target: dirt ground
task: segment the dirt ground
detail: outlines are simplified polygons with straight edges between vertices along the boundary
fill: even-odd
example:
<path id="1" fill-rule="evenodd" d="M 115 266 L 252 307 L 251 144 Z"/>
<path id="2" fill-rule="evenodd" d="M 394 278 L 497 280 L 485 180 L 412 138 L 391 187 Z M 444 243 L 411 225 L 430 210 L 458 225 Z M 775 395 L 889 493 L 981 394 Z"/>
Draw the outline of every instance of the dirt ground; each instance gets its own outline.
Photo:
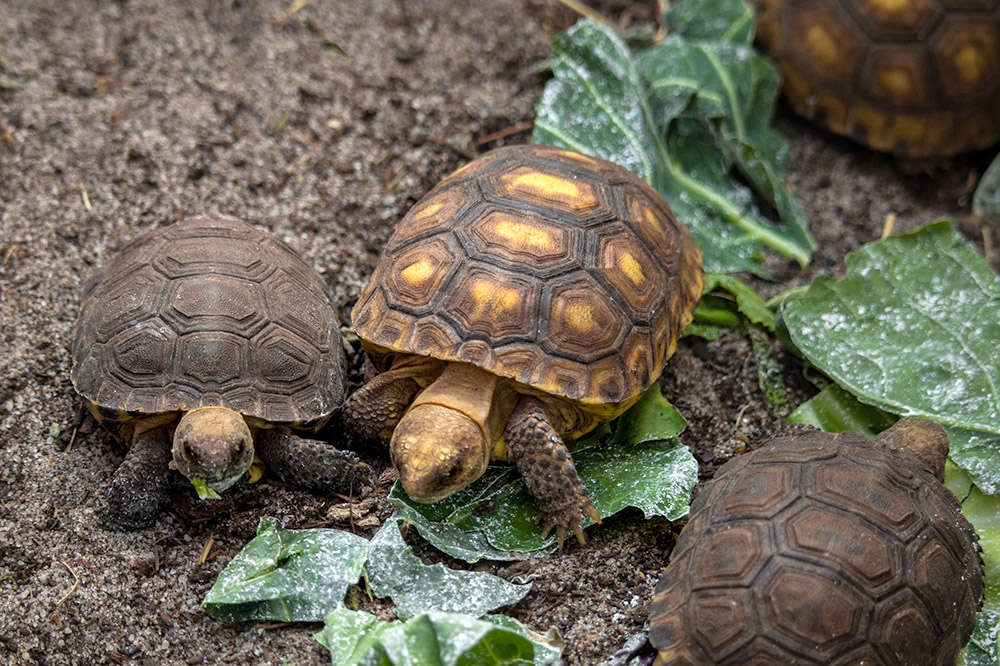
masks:
<path id="1" fill-rule="evenodd" d="M 523 142 L 546 76 L 535 67 L 547 57 L 549 38 L 575 18 L 553 0 L 496 0 L 476 4 L 436 0 L 313 1 L 289 16 L 289 0 L 204 0 L 200 2 L 5 0 L 0 15 L 0 54 L 10 66 L 0 106 L 0 664 L 290 664 L 312 666 L 328 663 L 328 654 L 311 638 L 319 625 L 223 624 L 204 615 L 198 604 L 223 566 L 252 537 L 260 515 L 278 516 L 287 527 L 351 527 L 368 537 L 392 511 L 384 499 L 390 478 L 358 498 L 350 512 L 344 502 L 266 483 L 235 488 L 210 511 L 181 495 L 153 528 L 129 534 L 101 530 L 95 506 L 123 453 L 112 438 L 89 420 L 69 448 L 71 424 L 79 405 L 69 380 L 71 333 L 78 311 L 81 282 L 131 237 L 202 211 L 231 214 L 278 233 L 322 273 L 341 314 L 347 316 L 396 220 L 435 182 L 475 154 L 505 142 Z M 887 214 L 897 214 L 896 230 L 908 230 L 945 215 L 982 249 L 982 229 L 966 212 L 973 179 L 985 164 L 985 154 L 955 160 L 929 175 L 906 175 L 894 162 L 821 132 L 781 111 L 776 124 L 791 143 L 791 184 L 810 217 L 819 248 L 808 271 L 774 260 L 777 283 L 754 283 L 768 296 L 825 272 L 842 270 L 844 253 L 879 237 Z M 643 626 L 654 585 L 668 557 L 676 526 L 627 512 L 588 532 L 587 546 L 572 545 L 540 561 L 483 566 L 505 577 L 530 574 L 536 586 L 510 613 L 537 630 L 556 625 L 566 641 L 565 663 L 586 666 L 608 658 Z M 714 447 L 733 435 L 776 423 L 764 404 L 749 342 L 734 334 L 712 343 L 685 339 L 665 372 L 663 391 L 691 421 L 683 438 L 704 464 L 703 477 L 719 462 Z M 800 363 L 785 357 L 784 376 L 800 399 L 809 394 Z M 364 458 L 378 470 L 387 468 L 386 455 L 368 450 Z M 619 6 L 611 9 L 627 19 L 642 13 Z M 207 562 L 198 566 L 199 555 L 211 538 Z"/>

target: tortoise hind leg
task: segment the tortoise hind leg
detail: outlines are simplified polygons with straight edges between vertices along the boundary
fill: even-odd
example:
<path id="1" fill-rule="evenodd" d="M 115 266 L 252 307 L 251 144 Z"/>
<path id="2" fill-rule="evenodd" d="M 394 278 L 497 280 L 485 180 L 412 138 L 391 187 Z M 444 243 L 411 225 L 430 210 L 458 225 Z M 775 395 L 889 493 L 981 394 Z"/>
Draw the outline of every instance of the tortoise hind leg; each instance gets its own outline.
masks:
<path id="1" fill-rule="evenodd" d="M 140 433 L 134 440 L 123 461 L 114 473 L 107 493 L 104 514 L 105 526 L 112 529 L 136 530 L 152 525 L 169 500 L 169 464 L 171 460 L 170 443 L 165 429 L 157 428 Z"/>
<path id="2" fill-rule="evenodd" d="M 504 435 L 509 459 L 515 462 L 541 512 L 540 520 L 544 523 L 543 538 L 554 528 L 561 548 L 567 527 L 572 529 L 581 544 L 585 543 L 581 522 L 584 514 L 600 524 L 600 517 L 590 500 L 589 493 L 580 480 L 565 443 L 552 425 L 539 399 L 522 395 L 509 420 Z"/>
<path id="3" fill-rule="evenodd" d="M 256 451 L 269 470 L 285 483 L 319 493 L 347 493 L 353 487 L 370 484 L 370 468 L 352 452 L 339 450 L 324 442 L 299 437 L 286 427 L 257 431 L 255 443 Z"/>
<path id="4" fill-rule="evenodd" d="M 342 411 L 344 424 L 352 431 L 365 438 L 387 440 L 391 437 L 393 431 L 420 388 L 417 382 L 409 376 L 402 376 L 396 371 L 391 370 L 378 375 L 351 395 L 344 403 Z M 412 371 L 406 370 L 407 375 Z"/>

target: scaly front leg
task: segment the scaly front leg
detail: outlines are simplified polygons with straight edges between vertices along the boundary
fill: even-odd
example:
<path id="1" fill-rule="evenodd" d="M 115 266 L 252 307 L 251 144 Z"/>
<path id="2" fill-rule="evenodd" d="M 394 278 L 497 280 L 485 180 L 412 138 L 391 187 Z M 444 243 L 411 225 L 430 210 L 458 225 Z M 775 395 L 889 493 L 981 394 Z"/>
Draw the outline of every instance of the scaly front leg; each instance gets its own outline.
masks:
<path id="1" fill-rule="evenodd" d="M 600 524 L 600 517 L 590 500 L 589 493 L 580 480 L 566 445 L 551 423 L 540 400 L 530 396 L 522 396 L 509 419 L 505 432 L 508 459 L 515 462 L 541 512 L 540 520 L 544 523 L 543 538 L 555 527 L 558 542 L 561 549 L 567 527 L 572 529 L 581 545 L 585 543 L 581 522 L 585 514 Z"/>
<path id="2" fill-rule="evenodd" d="M 401 376 L 392 370 L 378 375 L 351 395 L 344 404 L 342 411 L 344 424 L 353 432 L 363 437 L 373 439 L 389 440 L 395 428 L 419 389 L 418 383 L 409 376 Z"/>
<path id="3" fill-rule="evenodd" d="M 256 452 L 264 462 L 268 470 L 286 483 L 320 493 L 345 493 L 362 485 L 370 485 L 371 469 L 352 452 L 340 450 L 324 442 L 300 437 L 287 428 L 282 427 L 258 431 L 256 439 Z"/>

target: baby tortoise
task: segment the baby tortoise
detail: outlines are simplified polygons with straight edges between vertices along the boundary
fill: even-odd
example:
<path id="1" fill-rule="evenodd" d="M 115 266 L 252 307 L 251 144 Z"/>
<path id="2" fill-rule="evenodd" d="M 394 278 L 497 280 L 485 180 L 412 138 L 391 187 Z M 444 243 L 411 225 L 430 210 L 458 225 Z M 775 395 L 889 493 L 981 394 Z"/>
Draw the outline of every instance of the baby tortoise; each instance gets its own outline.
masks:
<path id="1" fill-rule="evenodd" d="M 341 402 L 345 388 L 344 357 L 336 313 L 328 299 L 322 279 L 286 244 L 234 218 L 201 216 L 152 231 L 129 244 L 87 283 L 73 347 L 72 382 L 98 421 L 117 434 L 129 448 L 108 489 L 106 518 L 112 526 L 135 530 L 152 524 L 168 499 L 168 467 L 193 480 L 200 493 L 223 491 L 246 473 L 256 455 L 282 480 L 320 492 L 343 491 L 364 477 L 365 466 L 350 452 L 340 452 L 322 442 L 297 437 L 291 430 L 312 432 L 324 425 Z"/>
<path id="2" fill-rule="evenodd" d="M 969 640 L 985 590 L 976 534 L 942 481 L 949 440 L 940 424 L 908 417 L 870 441 L 853 433 L 830 434 L 809 428 L 774 438 L 762 448 L 726 463 L 692 503 L 690 518 L 677 542 L 650 609 L 650 642 L 660 651 L 655 665 L 782 665 L 953 666 L 959 649 Z"/>
<path id="3" fill-rule="evenodd" d="M 600 522 L 564 443 L 623 413 L 656 380 L 700 297 L 703 285 L 700 250 L 657 192 L 630 171 L 606 161 L 549 146 L 535 145 L 497 149 L 461 168 L 434 188 L 401 220 L 352 314 L 353 326 L 381 373 L 349 398 L 344 407 L 345 422 L 365 437 L 391 438 L 390 453 L 405 490 L 416 501 L 432 503 L 464 488 L 482 475 L 491 457 L 515 462 L 540 510 L 546 536 L 554 527 L 561 545 L 567 527 L 583 542 L 581 521 L 584 514 Z"/>
<path id="4" fill-rule="evenodd" d="M 905 158 L 945 157 L 961 152 L 988 147 L 1000 139 L 1000 4 L 991 0 L 754 0 L 758 10 L 757 38 L 781 71 L 785 96 L 795 111 L 836 133 L 852 138 L 876 150 L 887 151 Z"/>

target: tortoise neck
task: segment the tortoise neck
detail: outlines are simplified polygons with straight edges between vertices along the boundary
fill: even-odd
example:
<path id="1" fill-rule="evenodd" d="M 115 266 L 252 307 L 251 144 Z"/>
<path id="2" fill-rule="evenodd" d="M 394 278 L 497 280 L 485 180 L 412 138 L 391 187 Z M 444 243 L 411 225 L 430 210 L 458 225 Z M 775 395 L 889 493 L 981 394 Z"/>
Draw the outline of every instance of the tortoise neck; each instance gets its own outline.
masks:
<path id="1" fill-rule="evenodd" d="M 410 409 L 423 404 L 435 404 L 452 409 L 468 417 L 482 430 L 484 440 L 491 445 L 501 433 L 491 433 L 489 423 L 498 377 L 494 374 L 473 365 L 465 363 L 447 363 L 438 377 L 414 399 Z"/>

